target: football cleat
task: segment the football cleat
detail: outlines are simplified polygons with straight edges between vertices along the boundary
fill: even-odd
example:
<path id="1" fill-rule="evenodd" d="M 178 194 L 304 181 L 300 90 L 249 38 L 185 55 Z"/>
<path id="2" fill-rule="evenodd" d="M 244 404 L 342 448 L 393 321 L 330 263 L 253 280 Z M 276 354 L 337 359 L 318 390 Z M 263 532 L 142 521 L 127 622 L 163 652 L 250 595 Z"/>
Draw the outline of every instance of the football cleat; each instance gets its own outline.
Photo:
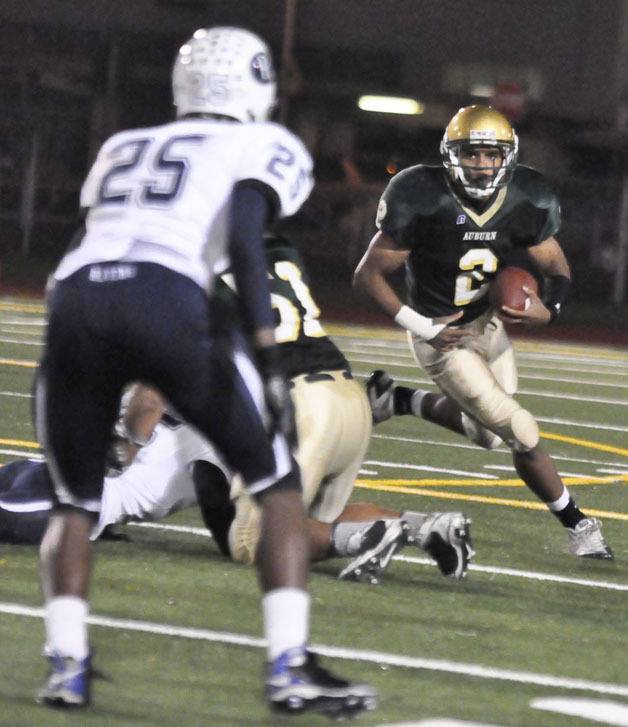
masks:
<path id="1" fill-rule="evenodd" d="M 471 544 L 470 529 L 470 520 L 462 513 L 458 512 L 432 513 L 418 529 L 408 531 L 408 543 L 413 544 L 425 551 L 435 560 L 442 574 L 459 580 L 465 577 L 468 569 L 468 564 L 475 554 Z"/>
<path id="2" fill-rule="evenodd" d="M 595 518 L 585 518 L 578 523 L 574 528 L 568 528 L 570 543 L 569 549 L 571 554 L 582 557 L 611 560 L 615 558 L 612 551 L 605 541 L 601 531 L 601 524 L 599 520 Z"/>
<path id="3" fill-rule="evenodd" d="M 297 714 L 309 711 L 318 712 L 337 719 L 354 716 L 363 711 L 375 710 L 377 703 L 377 693 L 367 684 L 354 684 L 333 675 L 318 665 L 316 656 L 302 647 L 296 647 L 285 652 L 267 666 L 266 697 L 272 710 L 289 714 Z"/>
<path id="4" fill-rule="evenodd" d="M 388 373 L 382 370 L 375 370 L 369 376 L 366 383 L 366 388 L 368 400 L 371 407 L 373 423 L 378 424 L 391 418 L 394 414 L 394 382 Z"/>
<path id="5" fill-rule="evenodd" d="M 48 706 L 64 708 L 77 708 L 87 706 L 90 702 L 90 685 L 92 677 L 91 660 L 90 656 L 78 661 L 70 657 L 65 657 L 56 652 L 47 655 L 50 666 L 50 671 L 46 685 L 38 692 L 37 702 Z"/>
<path id="6" fill-rule="evenodd" d="M 338 579 L 350 579 L 366 581 L 374 585 L 378 583 L 380 574 L 387 568 L 394 554 L 406 545 L 408 526 L 406 522 L 399 518 L 391 521 L 377 520 L 365 531 L 358 556 L 347 565 L 339 574 Z"/>

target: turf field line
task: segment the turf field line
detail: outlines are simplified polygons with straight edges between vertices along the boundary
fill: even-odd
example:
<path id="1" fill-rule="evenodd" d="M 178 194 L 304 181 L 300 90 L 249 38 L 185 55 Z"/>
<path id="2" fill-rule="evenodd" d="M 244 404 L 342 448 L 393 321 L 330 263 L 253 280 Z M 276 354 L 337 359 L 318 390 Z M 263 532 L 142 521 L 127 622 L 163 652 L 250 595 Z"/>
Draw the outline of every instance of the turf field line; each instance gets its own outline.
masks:
<path id="1" fill-rule="evenodd" d="M 32 399 L 33 395 L 29 393 L 25 393 L 6 391 L 0 391 L 0 396 L 4 396 L 18 398 L 23 398 Z"/>
<path id="2" fill-rule="evenodd" d="M 0 454 L 16 456 L 23 458 L 27 457 L 26 458 L 30 459 L 34 459 L 43 460 L 44 459 L 43 455 L 37 454 L 35 453 L 25 452 L 22 450 L 4 449 L 0 449 Z M 3 465 L 0 462 L 0 469 Z"/>
<path id="3" fill-rule="evenodd" d="M 407 485 L 414 481 L 410 480 L 382 480 L 373 485 L 365 480 L 356 480 L 355 488 L 367 489 L 443 499 L 473 502 L 492 505 L 497 505 L 525 509 L 547 511 L 546 505 L 538 501 L 515 500 L 497 497 L 426 489 L 422 489 Z M 586 507 L 587 514 L 604 518 L 624 521 L 628 521 L 628 514 L 593 509 Z M 484 482 L 476 483 L 476 486 L 487 486 Z M 408 484 L 383 484 L 396 482 Z"/>
<path id="4" fill-rule="evenodd" d="M 545 399 L 550 398 L 565 400 L 570 400 L 616 406 L 628 406 L 628 399 L 615 399 L 600 397 L 595 397 L 557 392 L 551 392 L 529 389 L 519 389 L 516 393 L 517 397 L 521 395 L 540 397 Z M 432 384 L 432 382 L 425 379 L 402 377 L 394 377 L 396 383 L 400 382 L 414 384 Z M 366 378 L 371 374 L 367 372 L 353 370 L 354 376 Z"/>
<path id="5" fill-rule="evenodd" d="M 485 469 L 502 471 L 507 472 L 515 473 L 516 471 L 513 466 L 501 465 L 484 465 Z M 560 471 L 557 472 L 561 478 L 571 477 L 588 479 L 591 475 L 589 474 Z M 628 472 L 608 472 L 604 474 L 628 474 Z"/>
<path id="6" fill-rule="evenodd" d="M 44 345 L 43 341 L 29 341 L 22 339 L 13 339 L 0 337 L 0 343 L 6 343 L 22 345 L 33 346 L 42 346 Z"/>
<path id="7" fill-rule="evenodd" d="M 628 591 L 628 584 L 619 584 L 611 582 L 583 579 L 538 572 L 471 563 L 468 569 L 481 573 L 485 573 L 493 575 L 501 575 L 525 578 L 550 582 L 562 583 L 611 590 Z M 129 522 L 128 526 L 176 532 L 204 537 L 212 539 L 212 535 L 207 529 L 198 527 L 173 525 L 162 523 L 138 522 Z M 431 558 L 396 555 L 392 559 L 413 564 L 437 567 L 436 564 Z"/>
<path id="8" fill-rule="evenodd" d="M 40 447 L 39 443 L 31 441 L 26 440 L 12 439 L 4 439 L 0 438 L 0 445 L 18 446 L 30 448 L 39 449 Z"/>
<path id="9" fill-rule="evenodd" d="M 37 368 L 39 362 L 32 360 L 20 360 L 5 358 L 0 358 L 0 365 L 15 366 L 20 367 L 33 368 Z"/>
<path id="10" fill-rule="evenodd" d="M 382 479 L 360 481 L 375 484 L 381 483 L 408 486 L 429 486 L 480 487 L 484 488 L 499 487 L 526 487 L 520 478 L 495 479 L 491 480 L 479 479 L 416 479 L 386 478 Z M 621 482 L 628 482 L 628 472 L 617 475 L 600 476 L 594 475 L 582 475 L 561 477 L 564 483 L 571 486 L 586 485 L 600 485 L 607 484 L 612 485 Z M 396 465 L 400 468 L 404 468 L 404 465 Z"/>
<path id="11" fill-rule="evenodd" d="M 628 449 L 617 447 L 613 445 L 608 445 L 591 441 L 564 435 L 545 432 L 541 432 L 543 437 L 550 440 L 554 440 L 588 448 L 597 449 L 601 451 L 606 451 L 610 453 L 619 454 L 625 457 L 628 457 Z"/>
<path id="12" fill-rule="evenodd" d="M 20 326 L 43 327 L 47 327 L 47 320 L 44 318 L 22 318 L 24 317 L 11 318 L 3 317 L 2 322 L 5 326 L 10 325 Z"/>
<path id="13" fill-rule="evenodd" d="M 490 566 L 486 566 L 470 563 L 468 567 L 470 571 L 494 575 L 500 575 L 524 578 L 532 580 L 596 588 L 628 592 L 628 584 L 615 583 L 611 582 L 590 580 L 516 569 Z M 436 566 L 435 562 L 428 558 L 399 555 L 394 555 L 393 560 L 414 564 L 423 565 Z"/>
<path id="14" fill-rule="evenodd" d="M 458 448 L 471 450 L 477 453 L 482 450 L 476 445 L 460 443 L 454 443 L 442 441 L 425 439 L 378 434 L 372 434 L 370 438 L 404 442 L 432 446 Z M 628 463 L 624 463 L 603 461 L 552 454 L 552 459 L 567 461 L 571 463 L 583 463 L 597 465 L 619 467 L 627 467 Z M 494 454 L 512 456 L 511 450 L 502 447 L 491 451 L 491 456 Z M 548 433 L 542 432 L 540 436 L 544 436 Z M 588 440 L 580 440 L 585 443 Z M 611 445 L 600 445 L 605 447 Z"/>
<path id="15" fill-rule="evenodd" d="M 507 487 L 525 487 L 523 481 L 519 478 L 499 479 L 498 475 L 491 475 L 460 470 L 440 468 L 424 465 L 417 465 L 368 459 L 364 461 L 365 465 L 373 466 L 388 467 L 395 469 L 407 469 L 419 471 L 439 472 L 463 476 L 472 476 L 474 479 L 430 479 L 412 480 L 411 482 L 425 486 L 439 486 L 443 485 L 458 486 Z M 619 480 L 628 481 L 628 472 L 611 473 L 618 476 L 600 476 L 596 475 L 559 472 L 564 482 L 571 485 L 614 484 Z M 495 465 L 484 465 L 488 468 L 511 471 L 515 468 Z"/>
<path id="16" fill-rule="evenodd" d="M 363 464 L 377 466 L 416 470 L 418 471 L 439 472 L 471 477 L 473 476 L 489 482 L 497 478 L 497 476 L 484 473 L 471 472 L 464 470 L 456 470 L 448 468 L 439 468 L 427 465 L 418 465 L 369 459 L 364 461 Z"/>
<path id="17" fill-rule="evenodd" d="M 624 383 L 593 381 L 586 379 L 559 377 L 548 375 L 529 374 L 519 371 L 519 378 L 525 380 L 525 379 L 545 381 L 549 383 L 561 383 L 570 384 L 611 388 L 628 388 L 628 383 Z M 389 361 L 383 361 L 380 359 L 366 358 L 354 355 L 349 356 L 352 363 L 370 363 L 384 369 L 393 367 L 406 369 L 410 366 L 415 366 L 413 360 L 409 362 Z M 425 378 L 414 379 L 415 383 L 428 384 L 433 384 L 432 380 Z M 342 352 L 346 355 L 352 353 L 346 349 Z M 624 374 L 616 374 L 616 376 L 624 376 Z M 560 396 L 557 392 L 556 396 Z M 524 393 L 520 391 L 517 393 Z"/>
<path id="18" fill-rule="evenodd" d="M 551 364 L 537 364 L 529 362 L 522 362 L 517 360 L 517 369 L 547 370 L 574 373 L 590 373 L 594 372 L 596 376 L 601 375 L 606 376 L 623 377 L 628 376 L 628 371 L 602 371 L 597 365 L 593 370 L 591 366 L 574 366 L 570 364 L 565 365 L 561 363 L 555 362 Z"/>
<path id="19" fill-rule="evenodd" d="M 550 688 L 584 691 L 622 696 L 628 696 L 628 685 L 593 681 L 547 674 L 505 669 L 477 664 L 425 658 L 368 650 L 353 649 L 317 644 L 311 644 L 312 651 L 327 657 L 411 669 L 443 672 L 486 679 L 538 685 Z M 92 615 L 86 618 L 88 624 L 112 629 L 137 632 L 255 648 L 265 648 L 267 644 L 263 638 L 229 632 L 178 626 L 151 622 Z M 0 602 L 0 612 L 10 615 L 34 618 L 43 618 L 44 610 L 12 603 Z"/>
<path id="20" fill-rule="evenodd" d="M 43 314 L 46 312 L 46 307 L 41 304 L 13 303 L 12 302 L 0 302 L 0 310 L 6 310 L 14 312 L 38 313 Z"/>

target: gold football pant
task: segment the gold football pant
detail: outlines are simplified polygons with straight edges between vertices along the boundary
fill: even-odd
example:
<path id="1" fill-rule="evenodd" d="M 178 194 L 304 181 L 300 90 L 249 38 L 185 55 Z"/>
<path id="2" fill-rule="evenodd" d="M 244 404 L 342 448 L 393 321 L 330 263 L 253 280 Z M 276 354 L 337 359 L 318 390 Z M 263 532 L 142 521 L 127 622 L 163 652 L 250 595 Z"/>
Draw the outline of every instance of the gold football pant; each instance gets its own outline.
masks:
<path id="1" fill-rule="evenodd" d="M 293 379 L 292 397 L 295 405 L 298 436 L 298 448 L 295 455 L 301 470 L 304 503 L 307 516 L 330 524 L 340 515 L 350 496 L 369 443 L 372 418 L 370 407 L 363 387 L 351 378 L 346 378 L 345 371 L 330 371 L 298 376 Z M 234 560 L 253 563 L 259 537 L 260 512 L 254 500 L 236 483 L 231 492 L 235 501 L 236 515 L 229 534 L 230 551 Z"/>

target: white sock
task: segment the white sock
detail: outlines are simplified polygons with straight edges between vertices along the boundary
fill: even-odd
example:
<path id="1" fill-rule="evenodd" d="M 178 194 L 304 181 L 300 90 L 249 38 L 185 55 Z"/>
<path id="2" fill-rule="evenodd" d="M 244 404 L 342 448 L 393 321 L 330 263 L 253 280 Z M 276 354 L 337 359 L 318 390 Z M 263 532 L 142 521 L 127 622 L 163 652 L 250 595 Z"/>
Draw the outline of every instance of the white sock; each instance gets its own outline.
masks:
<path id="1" fill-rule="evenodd" d="M 288 649 L 305 646 L 308 640 L 309 622 L 310 596 L 306 591 L 295 588 L 279 588 L 266 593 L 262 599 L 262 603 L 265 635 L 268 643 L 267 651 L 269 661 L 272 661 Z"/>
<path id="2" fill-rule="evenodd" d="M 423 399 L 429 392 L 421 389 L 417 389 L 413 394 L 410 401 L 411 411 L 414 416 L 422 418 L 421 408 Z"/>
<path id="3" fill-rule="evenodd" d="M 88 656 L 89 652 L 86 621 L 88 610 L 88 602 L 76 596 L 59 596 L 51 599 L 45 603 L 46 647 L 47 652 L 54 651 L 64 656 L 68 656 L 80 661 Z"/>
<path id="4" fill-rule="evenodd" d="M 558 512 L 564 509 L 568 504 L 570 500 L 570 494 L 567 488 L 564 487 L 562 495 L 556 500 L 552 502 L 547 503 L 547 507 L 553 512 Z"/>

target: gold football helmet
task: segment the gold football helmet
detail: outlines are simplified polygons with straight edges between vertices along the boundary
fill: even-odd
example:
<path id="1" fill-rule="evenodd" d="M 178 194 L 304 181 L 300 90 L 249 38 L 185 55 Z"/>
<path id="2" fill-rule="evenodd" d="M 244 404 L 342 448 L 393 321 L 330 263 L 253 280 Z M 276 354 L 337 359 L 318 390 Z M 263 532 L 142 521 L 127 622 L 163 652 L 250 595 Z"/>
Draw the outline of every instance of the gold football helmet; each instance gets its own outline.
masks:
<path id="1" fill-rule="evenodd" d="M 461 185 L 468 196 L 479 200 L 489 198 L 498 188 L 508 184 L 517 163 L 518 145 L 518 137 L 506 117 L 496 110 L 488 106 L 473 105 L 460 109 L 453 117 L 446 128 L 440 147 L 440 151 L 443 163 L 452 181 Z M 491 177 L 483 173 L 479 176 L 473 174 L 474 170 L 485 172 L 486 168 L 463 165 L 461 161 L 461 151 L 472 147 L 495 148 L 499 149 L 501 157 L 500 163 L 493 167 L 494 173 Z"/>

